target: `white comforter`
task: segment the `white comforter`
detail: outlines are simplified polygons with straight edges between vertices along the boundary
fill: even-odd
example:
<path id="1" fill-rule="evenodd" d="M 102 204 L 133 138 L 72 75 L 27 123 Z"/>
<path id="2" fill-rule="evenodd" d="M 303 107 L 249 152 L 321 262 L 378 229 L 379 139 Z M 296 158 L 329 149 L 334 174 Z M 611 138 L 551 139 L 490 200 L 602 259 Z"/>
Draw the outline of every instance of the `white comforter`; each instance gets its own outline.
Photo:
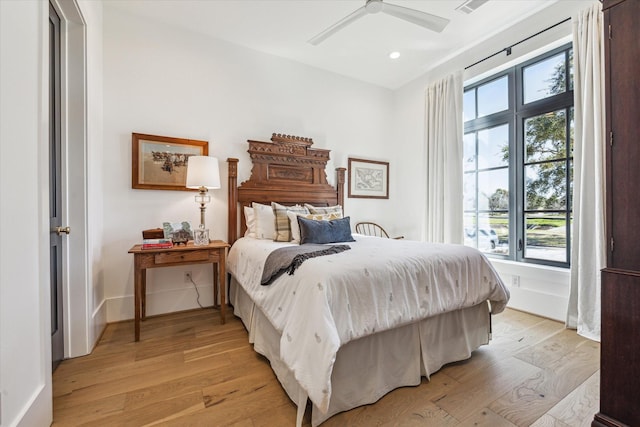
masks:
<path id="1" fill-rule="evenodd" d="M 282 358 L 315 405 L 323 412 L 327 411 L 331 395 L 331 374 L 339 346 L 355 339 L 445 312 L 476 305 L 489 299 L 493 314 L 503 311 L 509 298 L 508 291 L 484 255 L 474 249 L 458 245 L 429 244 L 415 241 L 386 239 L 353 235 L 357 241 L 347 243 L 352 249 L 341 253 L 310 259 L 304 262 L 292 276 L 284 274 L 268 287 L 260 284 L 264 263 L 271 250 L 290 244 L 241 237 L 230 249 L 227 268 L 281 334 L 280 350 Z"/>

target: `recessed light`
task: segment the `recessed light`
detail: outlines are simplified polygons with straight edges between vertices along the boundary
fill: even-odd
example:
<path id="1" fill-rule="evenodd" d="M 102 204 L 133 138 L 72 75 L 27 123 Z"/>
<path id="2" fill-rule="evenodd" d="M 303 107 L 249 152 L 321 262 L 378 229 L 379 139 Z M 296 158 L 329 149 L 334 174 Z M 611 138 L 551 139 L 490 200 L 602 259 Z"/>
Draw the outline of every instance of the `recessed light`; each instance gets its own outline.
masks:
<path id="1" fill-rule="evenodd" d="M 400 52 L 396 51 L 389 53 L 389 58 L 394 59 L 396 59 L 400 57 Z"/>

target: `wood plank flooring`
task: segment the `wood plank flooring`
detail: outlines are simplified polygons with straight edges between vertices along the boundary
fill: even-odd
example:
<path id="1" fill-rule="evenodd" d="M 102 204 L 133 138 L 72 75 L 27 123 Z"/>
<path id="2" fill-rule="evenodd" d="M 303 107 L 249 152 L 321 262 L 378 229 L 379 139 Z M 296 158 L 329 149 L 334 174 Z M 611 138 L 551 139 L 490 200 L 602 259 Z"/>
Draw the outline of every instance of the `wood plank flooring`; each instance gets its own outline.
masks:
<path id="1" fill-rule="evenodd" d="M 211 308 L 150 318 L 142 323 L 140 343 L 133 342 L 133 321 L 108 325 L 98 345 L 91 355 L 63 361 L 53 375 L 54 409 L 54 426 L 230 426 L 243 427 L 286 426 L 295 425 L 296 409 L 276 379 L 267 360 L 254 352 L 240 320 L 230 315 L 225 325 L 220 325 L 218 313 Z M 525 426 L 544 427 L 589 426 L 599 406 L 599 344 L 582 338 L 557 322 L 508 309 L 503 313 L 494 317 L 492 342 L 474 352 L 469 360 L 448 365 L 416 387 L 406 387 L 395 390 L 375 403 L 335 415 L 322 426 Z M 303 424 L 310 426 L 308 410 Z"/>

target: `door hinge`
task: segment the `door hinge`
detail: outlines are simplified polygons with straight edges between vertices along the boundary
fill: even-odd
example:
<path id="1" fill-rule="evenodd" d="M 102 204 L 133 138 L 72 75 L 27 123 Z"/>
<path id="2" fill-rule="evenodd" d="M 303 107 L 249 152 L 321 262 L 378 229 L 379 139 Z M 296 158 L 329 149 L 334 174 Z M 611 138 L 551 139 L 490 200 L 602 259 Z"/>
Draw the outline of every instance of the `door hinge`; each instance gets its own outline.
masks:
<path id="1" fill-rule="evenodd" d="M 614 250 L 614 240 L 613 236 L 610 240 L 610 251 L 613 252 Z"/>
<path id="2" fill-rule="evenodd" d="M 608 38 L 611 39 L 612 39 L 612 27 L 610 23 L 608 26 Z"/>
<path id="3" fill-rule="evenodd" d="M 614 140 L 614 135 L 612 131 L 610 131 L 610 146 L 613 146 Z"/>

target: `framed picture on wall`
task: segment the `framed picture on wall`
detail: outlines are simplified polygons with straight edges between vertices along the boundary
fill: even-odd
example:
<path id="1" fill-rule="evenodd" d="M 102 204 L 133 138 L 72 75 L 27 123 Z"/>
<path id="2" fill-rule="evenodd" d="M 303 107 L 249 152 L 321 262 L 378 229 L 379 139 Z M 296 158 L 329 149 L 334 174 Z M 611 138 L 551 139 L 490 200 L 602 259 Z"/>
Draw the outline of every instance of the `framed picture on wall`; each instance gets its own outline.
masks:
<path id="1" fill-rule="evenodd" d="M 349 180 L 348 191 L 348 197 L 353 198 L 366 198 L 389 199 L 389 163 L 387 162 L 369 160 L 353 158 L 348 158 L 348 176 Z"/>
<path id="2" fill-rule="evenodd" d="M 132 133 L 132 188 L 139 189 L 173 190 L 186 191 L 199 191 L 195 189 L 189 189 L 185 187 L 188 161 L 189 157 L 195 155 L 208 155 L 208 141 L 203 141 L 177 138 L 136 133 Z"/>

